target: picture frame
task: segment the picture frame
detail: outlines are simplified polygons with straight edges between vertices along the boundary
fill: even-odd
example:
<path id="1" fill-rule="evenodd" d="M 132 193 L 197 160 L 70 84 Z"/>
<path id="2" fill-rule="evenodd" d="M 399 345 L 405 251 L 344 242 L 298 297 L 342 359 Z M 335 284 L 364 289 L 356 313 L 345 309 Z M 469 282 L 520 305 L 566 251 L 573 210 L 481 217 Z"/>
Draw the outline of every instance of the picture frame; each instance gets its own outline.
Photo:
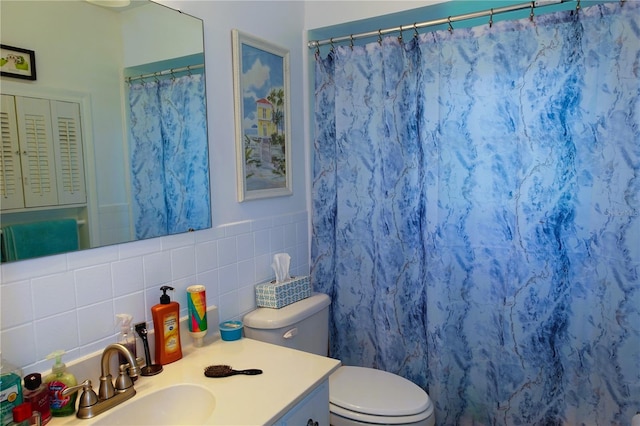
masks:
<path id="1" fill-rule="evenodd" d="M 232 29 L 232 50 L 236 136 L 237 182 L 238 202 L 249 200 L 292 195 L 291 157 L 290 104 L 290 85 L 289 50 L 238 30 Z"/>
<path id="2" fill-rule="evenodd" d="M 0 76 L 30 80 L 36 80 L 36 71 L 35 52 L 32 50 L 1 44 L 0 45 Z"/>

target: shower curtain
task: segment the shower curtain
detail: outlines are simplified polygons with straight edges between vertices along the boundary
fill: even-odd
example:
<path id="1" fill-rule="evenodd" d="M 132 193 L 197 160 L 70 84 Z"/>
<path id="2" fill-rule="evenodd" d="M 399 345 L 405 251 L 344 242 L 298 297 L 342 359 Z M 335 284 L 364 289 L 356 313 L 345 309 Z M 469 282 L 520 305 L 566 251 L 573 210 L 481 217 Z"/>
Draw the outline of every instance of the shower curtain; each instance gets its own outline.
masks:
<path id="1" fill-rule="evenodd" d="M 639 2 L 590 6 L 581 9 L 479 27 L 422 34 L 403 43 L 393 36 L 364 46 L 342 46 L 316 61 L 312 201 L 312 277 L 314 288 L 332 296 L 330 353 L 345 364 L 373 367 L 400 374 L 427 390 L 434 404 L 438 425 L 483 424 L 492 425 L 627 424 L 640 407 L 640 54 Z"/>
<path id="2" fill-rule="evenodd" d="M 130 119 L 130 143 L 132 206 L 136 239 L 147 238 L 183 232 L 193 229 L 203 229 L 211 226 L 208 156 L 204 75 L 194 74 L 160 80 L 142 81 L 132 84 L 129 89 Z"/>

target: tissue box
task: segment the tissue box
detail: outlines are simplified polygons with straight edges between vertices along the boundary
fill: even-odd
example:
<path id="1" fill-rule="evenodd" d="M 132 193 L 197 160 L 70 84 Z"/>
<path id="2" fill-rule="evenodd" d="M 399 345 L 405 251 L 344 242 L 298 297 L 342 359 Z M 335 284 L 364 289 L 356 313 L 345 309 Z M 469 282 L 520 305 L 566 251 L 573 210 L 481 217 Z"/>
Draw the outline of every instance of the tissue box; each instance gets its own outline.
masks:
<path id="1" fill-rule="evenodd" d="M 280 308 L 311 296 L 311 287 L 308 275 L 303 277 L 293 277 L 284 283 L 276 284 L 275 280 L 271 282 L 260 284 L 256 286 L 256 302 L 258 307 Z"/>

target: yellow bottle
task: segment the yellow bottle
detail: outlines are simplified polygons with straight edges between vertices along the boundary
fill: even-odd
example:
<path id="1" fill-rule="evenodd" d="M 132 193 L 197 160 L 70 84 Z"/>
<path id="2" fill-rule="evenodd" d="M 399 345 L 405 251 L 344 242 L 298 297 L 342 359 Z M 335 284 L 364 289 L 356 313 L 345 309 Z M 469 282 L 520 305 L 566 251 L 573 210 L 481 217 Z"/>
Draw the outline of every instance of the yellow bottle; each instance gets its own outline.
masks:
<path id="1" fill-rule="evenodd" d="M 43 381 L 47 388 L 49 393 L 49 397 L 52 416 L 59 417 L 71 415 L 75 413 L 76 409 L 75 404 L 77 393 L 76 391 L 70 395 L 63 396 L 62 393 L 68 387 L 76 386 L 77 382 L 75 376 L 66 370 L 66 365 L 60 361 L 65 352 L 61 349 L 52 353 L 45 358 L 50 359 L 55 359 L 55 363 L 52 368 L 52 372 L 45 377 Z"/>
<path id="2" fill-rule="evenodd" d="M 154 305 L 151 309 L 154 326 L 155 342 L 155 363 L 164 365 L 178 360 L 182 358 L 181 342 L 180 337 L 179 309 L 179 303 L 172 301 L 166 293 L 167 290 L 174 290 L 174 288 L 168 286 L 164 286 L 159 289 L 164 292 L 160 299 L 160 304 Z"/>

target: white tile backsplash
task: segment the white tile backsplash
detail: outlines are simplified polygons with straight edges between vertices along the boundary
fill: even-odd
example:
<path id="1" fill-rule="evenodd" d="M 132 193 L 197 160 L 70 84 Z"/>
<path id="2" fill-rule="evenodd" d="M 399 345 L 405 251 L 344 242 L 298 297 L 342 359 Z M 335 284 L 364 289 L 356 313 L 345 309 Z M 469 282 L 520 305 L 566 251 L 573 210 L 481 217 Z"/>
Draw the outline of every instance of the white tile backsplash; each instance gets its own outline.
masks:
<path id="1" fill-rule="evenodd" d="M 170 281 L 172 276 L 170 259 L 171 255 L 170 251 L 161 251 L 156 253 L 152 253 L 144 256 L 143 261 L 145 288 L 147 288 L 154 286 L 159 286 Z"/>
<path id="2" fill-rule="evenodd" d="M 36 342 L 37 336 L 34 323 L 29 323 L 16 327 L 12 327 L 4 330 L 2 336 L 3 340 L 19 342 L 19 344 L 13 345 L 3 345 L 2 352 L 2 357 L 10 361 L 15 365 L 19 365 L 15 360 L 19 360 L 22 364 L 26 365 L 34 363 L 38 358 L 36 351 Z"/>
<path id="3" fill-rule="evenodd" d="M 31 280 L 31 284 L 34 313 L 34 319 L 40 319 L 71 310 L 76 308 L 76 294 L 73 270 L 67 272 L 35 278 Z M 19 301 L 12 301 L 3 297 L 2 302 L 2 310 L 9 309 L 12 303 L 16 303 Z M 2 289 L 4 293 L 4 282 Z"/>
<path id="4" fill-rule="evenodd" d="M 270 244 L 271 246 L 270 237 L 270 229 L 260 229 L 253 232 L 254 246 L 254 253 L 256 257 L 261 255 L 270 253 Z"/>
<path id="5" fill-rule="evenodd" d="M 19 303 L 13 303 L 3 304 L 0 314 L 0 323 L 4 327 L 11 328 L 31 321 L 34 316 L 33 305 L 31 299 L 31 285 L 29 280 L 19 281 L 13 284 L 8 285 L 2 288 L 2 298 L 8 301 L 23 301 Z"/>
<path id="6" fill-rule="evenodd" d="M 119 261 L 111 264 L 111 271 L 113 291 L 114 296 L 117 297 L 129 294 L 143 290 L 144 286 L 143 261 L 141 256 L 134 256 L 134 257 Z"/>
<path id="7" fill-rule="evenodd" d="M 238 319 L 255 307 L 255 285 L 273 278 L 271 264 L 275 253 L 286 251 L 292 256 L 291 271 L 292 275 L 305 275 L 309 273 L 308 224 L 307 211 L 229 224 L 212 229 L 153 239 L 7 264 L 0 265 L 0 302 L 1 306 L 0 347 L 3 357 L 29 371 L 45 371 L 52 363 L 44 358 L 54 350 L 63 349 L 67 352 L 63 360 L 69 362 L 99 350 L 117 339 L 116 313 L 128 313 L 134 315 L 134 322 L 144 321 L 152 328 L 150 308 L 159 302 L 161 285 L 170 285 L 177 290 L 169 295 L 181 304 L 181 314 L 186 315 L 186 286 L 203 283 L 207 289 L 207 304 L 218 306 L 219 320 Z"/>
<path id="8" fill-rule="evenodd" d="M 237 249 L 237 261 L 242 261 L 252 259 L 254 258 L 255 249 L 254 244 L 254 237 L 250 232 L 245 234 L 239 235 L 236 237 Z"/>
<path id="9" fill-rule="evenodd" d="M 252 258 L 248 260 L 243 260 L 238 262 L 238 288 L 240 289 L 244 287 L 249 286 L 253 287 L 256 283 L 255 270 L 255 260 L 256 259 Z"/>
<path id="10" fill-rule="evenodd" d="M 219 295 L 225 295 L 231 292 L 237 291 L 238 287 L 238 267 L 235 263 L 220 267 L 218 271 L 219 287 Z M 221 314 L 221 319 L 228 319 Z"/>
<path id="11" fill-rule="evenodd" d="M 195 253 L 195 249 L 194 245 L 179 248 L 171 251 L 171 257 L 172 277 L 174 280 L 184 278 L 195 275 L 196 271 Z"/>
<path id="12" fill-rule="evenodd" d="M 283 251 L 285 247 L 284 242 L 284 229 L 282 225 L 278 225 L 273 227 L 270 231 L 270 235 L 271 249 L 272 253 L 278 253 Z"/>
<path id="13" fill-rule="evenodd" d="M 74 276 L 76 301 L 78 307 L 85 306 L 113 299 L 113 294 L 111 268 L 109 264 L 101 264 L 95 266 L 79 269 L 74 272 Z"/>
<path id="14" fill-rule="evenodd" d="M 231 237 L 223 238 L 218 241 L 218 264 L 221 266 L 226 266 L 237 262 L 237 240 L 235 236 Z"/>
<path id="15" fill-rule="evenodd" d="M 196 245 L 196 269 L 198 273 L 204 272 L 218 267 L 218 250 L 217 241 L 209 241 Z"/>
<path id="16" fill-rule="evenodd" d="M 78 337 L 80 346 L 85 346 L 119 332 L 116 321 L 113 301 L 109 300 L 101 303 L 80 307 L 77 311 Z"/>
<path id="17" fill-rule="evenodd" d="M 297 238 L 296 223 L 290 223 L 283 226 L 283 238 L 284 246 L 287 247 L 295 246 L 297 242 Z"/>
<path id="18" fill-rule="evenodd" d="M 146 321 L 146 317 L 147 313 L 145 307 L 146 306 L 145 302 L 144 291 L 141 290 L 134 293 L 131 293 L 121 297 L 116 297 L 113 302 L 114 304 L 114 314 L 126 313 L 133 316 L 132 324 Z"/>
<path id="19" fill-rule="evenodd" d="M 80 347 L 79 336 L 79 323 L 77 317 L 77 312 L 74 310 L 57 315 L 52 316 L 35 322 L 36 352 L 38 359 L 43 359 L 49 354 L 56 350 L 61 349 L 68 351 L 72 349 L 76 349 Z M 13 347 L 14 342 L 10 341 L 8 345 L 3 342 L 3 355 L 5 346 Z"/>

